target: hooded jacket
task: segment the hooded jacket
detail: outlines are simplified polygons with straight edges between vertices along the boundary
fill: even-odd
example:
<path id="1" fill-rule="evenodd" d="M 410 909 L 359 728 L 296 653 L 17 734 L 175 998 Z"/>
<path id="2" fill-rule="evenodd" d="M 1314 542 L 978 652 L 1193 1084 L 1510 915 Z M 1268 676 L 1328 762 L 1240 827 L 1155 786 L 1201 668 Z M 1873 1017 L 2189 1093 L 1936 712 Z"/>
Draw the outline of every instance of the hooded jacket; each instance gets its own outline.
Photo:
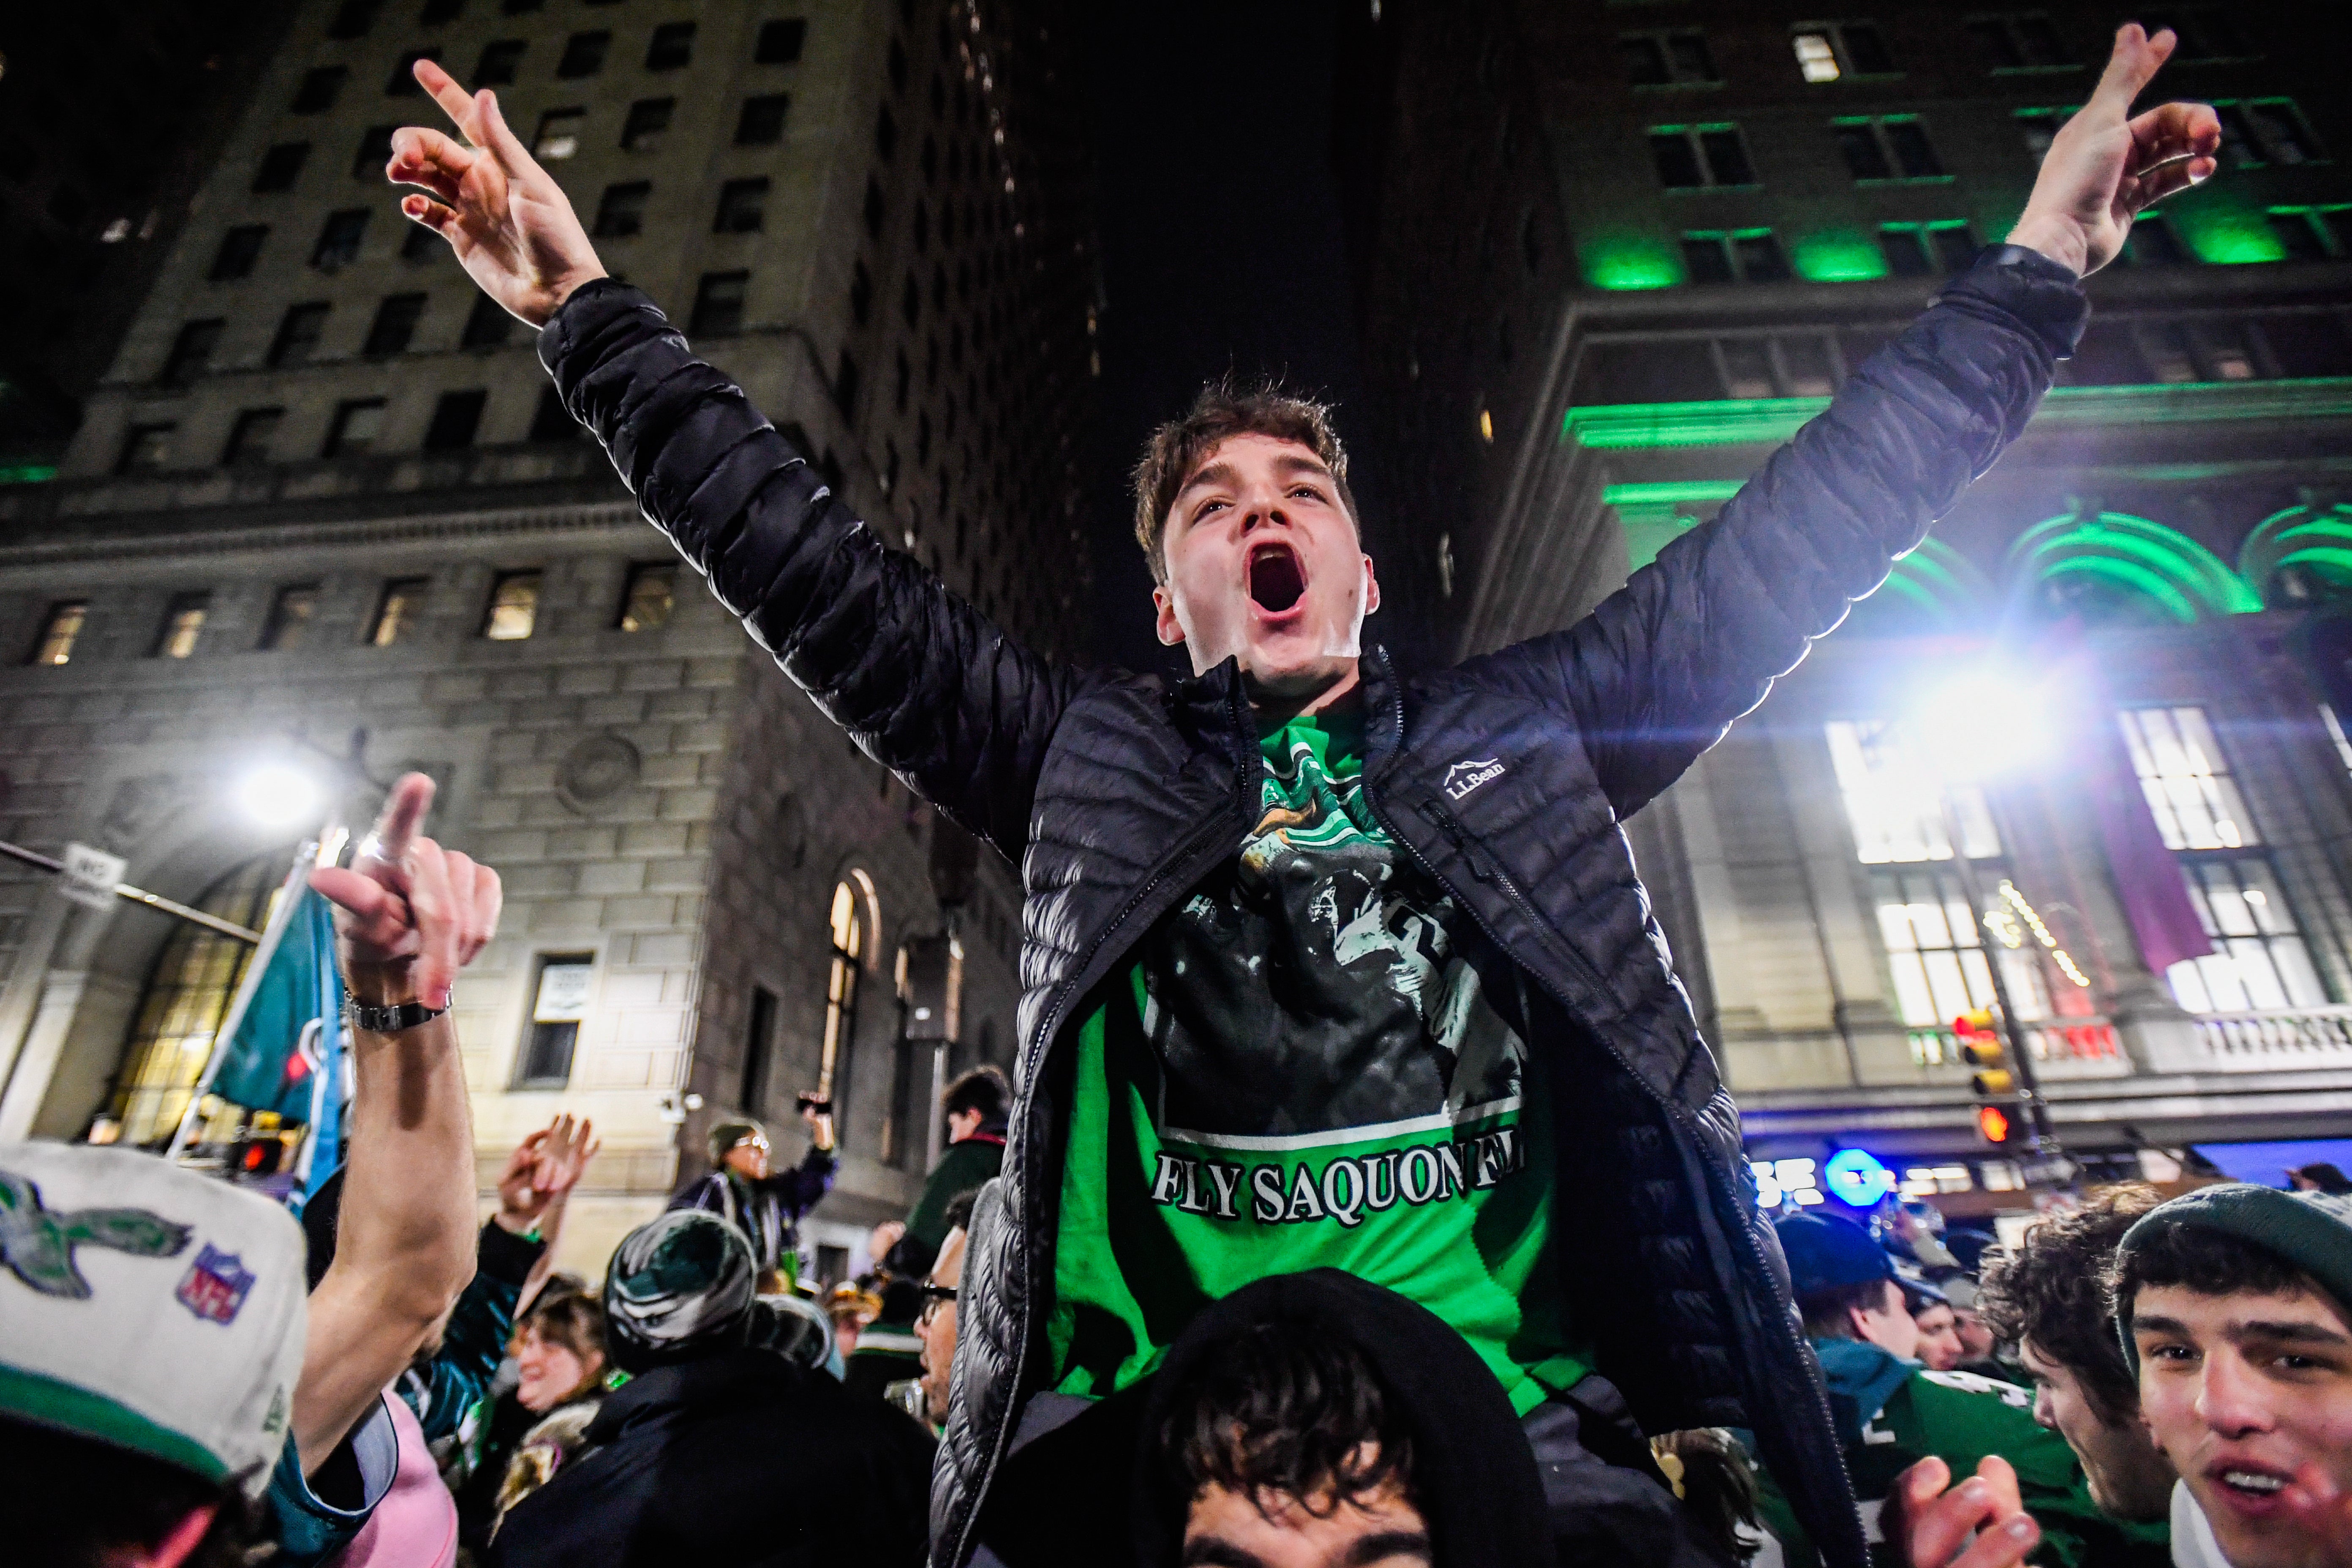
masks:
<path id="1" fill-rule="evenodd" d="M 1549 1563 L 1554 1553 L 1553 1533 L 1537 1464 L 1517 1414 L 1495 1376 L 1458 1333 L 1434 1314 L 1397 1294 L 1333 1268 L 1267 1279 L 1233 1293 L 1198 1314 L 1170 1348 L 1143 1413 L 1131 1498 L 1137 1563 L 1145 1568 L 1173 1568 L 1180 1559 L 1186 1519 L 1168 1496 L 1165 1477 L 1154 1460 L 1152 1437 L 1170 1416 L 1192 1373 L 1244 1329 L 1286 1320 L 1356 1348 L 1370 1364 L 1388 1398 L 1404 1413 L 1414 1449 L 1412 1490 L 1429 1530 L 1433 1562 L 1439 1567 Z"/>
<path id="2" fill-rule="evenodd" d="M 1664 789 L 1863 595 L 2024 427 L 2088 311 L 2074 274 L 2027 249 L 1993 247 L 1707 523 L 1685 533 L 1580 624 L 1436 673 L 1402 679 L 1376 647 L 1360 661 L 1367 717 L 1366 798 L 1392 839 L 1519 968 L 1547 1017 L 1557 1116 L 1556 1230 L 1569 1308 L 1645 1430 L 1745 1425 L 1835 1568 L 1861 1568 L 1864 1546 L 1816 1369 L 1800 1334 L 1774 1237 L 1757 1216 L 1734 1107 L 1673 966 L 1620 823 Z M 579 288 L 541 330 L 539 349 L 567 408 L 595 433 L 641 505 L 761 645 L 872 757 L 1021 867 L 1025 890 L 1019 1057 L 998 1224 L 974 1223 L 961 1304 L 954 1395 L 933 1497 L 933 1561 L 959 1565 L 1025 1402 L 1052 1374 L 1045 1345 L 1076 1019 L 1090 989 L 1124 967 L 1149 926 L 1241 846 L 1256 819 L 1262 764 L 1246 689 L 1234 660 L 1186 681 L 1060 666 L 1030 653 L 854 515 L 727 377 L 698 359 L 644 293 L 603 279 Z"/>

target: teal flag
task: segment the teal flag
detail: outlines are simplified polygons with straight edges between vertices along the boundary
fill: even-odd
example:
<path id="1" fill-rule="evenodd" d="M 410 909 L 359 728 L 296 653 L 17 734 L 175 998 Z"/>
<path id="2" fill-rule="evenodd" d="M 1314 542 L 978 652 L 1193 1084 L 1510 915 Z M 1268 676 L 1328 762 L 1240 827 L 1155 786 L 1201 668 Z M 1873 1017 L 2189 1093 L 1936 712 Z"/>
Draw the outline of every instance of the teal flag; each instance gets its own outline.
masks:
<path id="1" fill-rule="evenodd" d="M 275 1110 L 289 1123 L 311 1124 L 340 1110 L 337 1086 L 341 988 L 336 965 L 331 906 L 299 877 L 293 880 L 257 952 L 223 1028 L 220 1060 L 212 1092 L 250 1110 Z"/>

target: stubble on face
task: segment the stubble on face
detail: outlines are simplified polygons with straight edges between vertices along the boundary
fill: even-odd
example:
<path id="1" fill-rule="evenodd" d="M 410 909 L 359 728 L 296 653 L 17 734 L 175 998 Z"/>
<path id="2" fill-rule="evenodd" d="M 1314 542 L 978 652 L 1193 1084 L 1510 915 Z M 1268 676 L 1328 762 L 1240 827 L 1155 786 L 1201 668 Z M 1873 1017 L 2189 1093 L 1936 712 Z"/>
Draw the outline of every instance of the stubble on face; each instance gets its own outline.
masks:
<path id="1" fill-rule="evenodd" d="M 2090 1398 L 2081 1379 L 2070 1367 L 2044 1357 L 2029 1340 L 2021 1346 L 2021 1358 L 2035 1382 L 2036 1398 L 2033 1412 L 2036 1421 L 2063 1436 L 2080 1460 L 2095 1506 L 2114 1518 L 2150 1521 L 2167 1517 L 2175 1471 L 2137 1414 L 2111 1423 Z"/>

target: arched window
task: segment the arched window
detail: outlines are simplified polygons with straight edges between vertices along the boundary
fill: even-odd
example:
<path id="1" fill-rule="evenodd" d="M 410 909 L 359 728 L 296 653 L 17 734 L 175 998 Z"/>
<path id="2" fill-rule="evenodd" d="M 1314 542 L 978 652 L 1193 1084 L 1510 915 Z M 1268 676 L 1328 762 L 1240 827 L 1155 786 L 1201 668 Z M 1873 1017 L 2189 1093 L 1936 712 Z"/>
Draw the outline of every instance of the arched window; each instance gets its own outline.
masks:
<path id="1" fill-rule="evenodd" d="M 2010 569 L 2014 581 L 2034 585 L 2047 607 L 2057 614 L 2080 614 L 2087 620 L 2184 626 L 2210 616 L 2260 611 L 2262 603 L 2246 581 L 2206 547 L 2172 528 L 2128 513 L 2101 512 L 2093 517 L 2075 512 L 2051 518 L 2022 533 L 2010 550 Z"/>
<path id="2" fill-rule="evenodd" d="M 121 1142 L 138 1146 L 169 1140 L 212 1052 L 215 1037 L 254 951 L 252 945 L 187 922 L 180 922 L 155 961 L 126 1047 L 111 1111 L 121 1122 Z M 264 927 L 293 859 L 290 847 L 254 858 L 224 874 L 195 901 L 201 910 L 257 931 Z"/>
<path id="3" fill-rule="evenodd" d="M 820 1074 L 821 1089 L 835 1101 L 836 1125 L 845 1123 L 860 974 L 876 933 L 870 929 L 875 912 L 875 897 L 871 882 L 862 871 L 854 871 L 835 887 L 829 913 L 831 946 Z"/>
<path id="4" fill-rule="evenodd" d="M 2330 507 L 2297 506 L 2273 514 L 2255 529 L 2241 550 L 2239 572 L 2271 608 L 2292 608 L 2352 597 L 2352 504 L 2339 503 Z"/>

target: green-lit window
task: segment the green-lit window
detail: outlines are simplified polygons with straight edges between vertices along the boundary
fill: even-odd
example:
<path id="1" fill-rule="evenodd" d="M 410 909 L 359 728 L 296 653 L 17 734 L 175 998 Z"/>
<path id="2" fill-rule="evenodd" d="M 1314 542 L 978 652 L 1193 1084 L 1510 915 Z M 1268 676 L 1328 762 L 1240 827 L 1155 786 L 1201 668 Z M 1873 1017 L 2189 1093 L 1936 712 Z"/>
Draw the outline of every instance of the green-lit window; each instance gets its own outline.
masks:
<path id="1" fill-rule="evenodd" d="M 1769 228 L 1727 231 L 1691 231 L 1685 234 L 1682 244 L 1685 260 L 1694 283 L 1764 282 L 1785 280 L 1791 275 L 1785 254 Z"/>

